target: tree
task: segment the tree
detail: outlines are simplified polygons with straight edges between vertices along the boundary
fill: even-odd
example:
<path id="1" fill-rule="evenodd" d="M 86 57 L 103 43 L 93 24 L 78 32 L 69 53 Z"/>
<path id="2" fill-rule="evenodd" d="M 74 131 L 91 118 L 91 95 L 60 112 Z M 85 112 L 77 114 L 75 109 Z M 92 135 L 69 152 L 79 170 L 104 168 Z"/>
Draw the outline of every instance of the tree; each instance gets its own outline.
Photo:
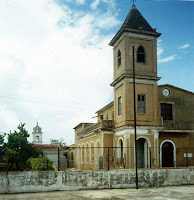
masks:
<path id="1" fill-rule="evenodd" d="M 0 145 L 1 147 L 4 143 L 4 138 L 6 134 L 4 132 L 3 136 L 1 133 L 0 138 Z"/>
<path id="2" fill-rule="evenodd" d="M 5 169 L 5 161 L 4 163 L 5 159 L 5 148 L 3 147 L 5 134 L 2 135 L 1 133 L 0 138 L 0 171 L 6 170 Z"/>
<path id="3" fill-rule="evenodd" d="M 61 148 L 62 147 L 66 147 L 67 145 L 65 141 L 64 143 L 64 139 L 60 138 L 59 140 L 55 139 L 51 139 L 50 142 L 50 144 L 59 144 Z"/>
<path id="4" fill-rule="evenodd" d="M 22 123 L 17 126 L 18 130 L 13 132 L 14 133 L 10 132 L 8 135 L 8 139 L 7 143 L 4 143 L 4 147 L 8 147 L 9 151 L 9 170 L 22 170 L 26 168 L 26 161 L 31 157 L 38 157 L 40 153 L 39 152 L 37 149 L 32 146 L 32 143 L 29 143 L 27 139 L 29 136 L 28 131 L 24 128 L 25 124 L 22 124 Z"/>

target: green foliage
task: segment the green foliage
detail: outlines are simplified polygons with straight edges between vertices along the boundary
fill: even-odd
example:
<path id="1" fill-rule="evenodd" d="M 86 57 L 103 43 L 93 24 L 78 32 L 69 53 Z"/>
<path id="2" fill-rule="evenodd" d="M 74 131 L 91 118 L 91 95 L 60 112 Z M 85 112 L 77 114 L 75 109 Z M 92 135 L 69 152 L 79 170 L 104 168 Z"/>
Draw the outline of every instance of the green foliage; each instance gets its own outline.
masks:
<path id="1" fill-rule="evenodd" d="M 4 138 L 6 134 L 4 133 L 5 134 L 1 134 L 0 137 L 0 171 L 5 171 L 6 167 L 5 169 L 6 165 L 5 152 L 4 142 Z"/>
<path id="2" fill-rule="evenodd" d="M 7 147 L 8 147 L 9 151 L 9 170 L 22 170 L 26 169 L 26 161 L 31 157 L 38 157 L 40 153 L 37 149 L 33 147 L 31 143 L 29 143 L 27 139 L 28 139 L 29 135 L 27 130 L 24 128 L 25 124 L 22 124 L 22 123 L 17 126 L 18 130 L 13 132 L 14 133 L 10 132 L 8 135 L 8 142 L 3 144 L 4 148 Z"/>
<path id="3" fill-rule="evenodd" d="M 53 170 L 54 170 L 54 169 L 52 165 L 52 161 L 46 158 L 29 158 L 27 162 L 27 166 L 30 167 L 28 168 L 36 171 Z"/>
<path id="4" fill-rule="evenodd" d="M 5 162 L 6 164 L 5 157 L 5 150 L 1 145 L 0 147 L 0 171 L 5 171 Z"/>
<path id="5" fill-rule="evenodd" d="M 64 139 L 60 138 L 59 140 L 55 139 L 51 139 L 50 142 L 50 144 L 59 144 L 61 148 L 62 147 L 66 147 L 67 145 L 64 141 Z"/>
<path id="6" fill-rule="evenodd" d="M 0 134 L 0 146 L 4 144 L 4 138 L 6 134 Z"/>

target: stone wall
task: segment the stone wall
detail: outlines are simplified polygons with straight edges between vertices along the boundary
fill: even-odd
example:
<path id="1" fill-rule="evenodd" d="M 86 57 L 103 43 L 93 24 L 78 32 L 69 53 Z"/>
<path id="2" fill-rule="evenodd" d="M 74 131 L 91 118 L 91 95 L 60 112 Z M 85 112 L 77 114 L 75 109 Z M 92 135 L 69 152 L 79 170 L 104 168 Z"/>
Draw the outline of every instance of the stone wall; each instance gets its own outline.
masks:
<path id="1" fill-rule="evenodd" d="M 0 173 L 0 193 L 13 193 L 36 192 L 56 191 L 63 190 L 70 190 L 93 189 L 130 188 L 135 188 L 135 170 L 122 170 L 106 171 L 72 171 L 60 172 L 56 171 L 34 172 L 31 171 L 27 172 L 11 172 L 8 174 L 4 173 Z M 165 186 L 178 185 L 189 185 L 194 184 L 194 168 L 189 168 L 185 169 L 161 169 L 139 170 L 139 186 L 142 187 Z"/>

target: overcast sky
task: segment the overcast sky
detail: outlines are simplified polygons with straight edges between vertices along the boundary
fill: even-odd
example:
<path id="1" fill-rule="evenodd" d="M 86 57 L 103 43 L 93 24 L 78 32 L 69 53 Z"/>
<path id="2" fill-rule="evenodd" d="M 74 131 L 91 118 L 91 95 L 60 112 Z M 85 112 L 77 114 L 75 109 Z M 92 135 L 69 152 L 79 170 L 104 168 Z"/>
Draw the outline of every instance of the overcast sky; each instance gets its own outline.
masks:
<path id="1" fill-rule="evenodd" d="M 96 122 L 90 118 L 95 117 L 95 112 L 108 103 L 113 100 L 113 90 L 110 85 L 113 79 L 112 52 L 112 47 L 107 46 L 114 35 L 118 31 L 130 9 L 132 2 L 128 0 L 0 0 L 0 132 L 8 132 L 15 129 L 20 121 L 26 123 L 26 127 L 30 134 L 38 119 L 39 124 L 43 130 L 43 143 L 49 143 L 51 139 L 57 139 L 62 138 L 69 144 L 74 143 L 74 132 L 73 128 L 80 122 Z M 174 85 L 194 92 L 194 66 L 193 62 L 194 58 L 194 1 L 186 1 L 182 2 L 178 1 L 169 2 L 163 1 L 139 1 L 136 2 L 136 6 L 152 27 L 163 34 L 158 41 L 158 76 L 162 78 L 159 84 L 169 83 Z"/>

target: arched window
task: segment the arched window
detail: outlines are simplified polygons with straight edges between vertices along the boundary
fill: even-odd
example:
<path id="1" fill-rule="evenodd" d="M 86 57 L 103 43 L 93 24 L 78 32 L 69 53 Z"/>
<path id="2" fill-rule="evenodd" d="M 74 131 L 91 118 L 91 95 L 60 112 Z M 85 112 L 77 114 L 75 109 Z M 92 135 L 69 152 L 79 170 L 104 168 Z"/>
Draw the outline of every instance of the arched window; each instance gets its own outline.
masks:
<path id="1" fill-rule="evenodd" d="M 84 163 L 85 159 L 84 153 L 85 155 L 85 149 L 83 144 L 82 147 L 82 163 Z"/>
<path id="2" fill-rule="evenodd" d="M 39 142 L 39 136 L 36 136 L 36 141 Z"/>
<path id="3" fill-rule="evenodd" d="M 143 46 L 139 46 L 137 50 L 137 62 L 141 62 L 144 63 L 145 61 L 145 51 Z"/>
<path id="4" fill-rule="evenodd" d="M 85 162 L 89 163 L 89 147 L 88 142 L 86 148 L 87 154 L 86 152 L 87 160 L 86 158 L 87 161 Z"/>
<path id="5" fill-rule="evenodd" d="M 118 50 L 117 55 L 117 66 L 118 68 L 121 64 L 121 52 L 122 51 Z"/>
<path id="6" fill-rule="evenodd" d="M 91 162 L 93 165 L 94 161 L 94 144 L 95 143 L 91 142 Z"/>
<path id="7" fill-rule="evenodd" d="M 81 162 L 81 146 L 79 144 L 79 150 L 78 148 L 79 153 L 79 157 L 78 159 L 79 161 L 79 165 Z"/>
<path id="8" fill-rule="evenodd" d="M 122 160 L 123 158 L 123 140 L 121 139 L 119 139 L 118 144 L 118 159 Z"/>
<path id="9" fill-rule="evenodd" d="M 96 163 L 98 164 L 99 163 L 100 149 L 100 142 L 98 140 L 96 143 Z"/>

